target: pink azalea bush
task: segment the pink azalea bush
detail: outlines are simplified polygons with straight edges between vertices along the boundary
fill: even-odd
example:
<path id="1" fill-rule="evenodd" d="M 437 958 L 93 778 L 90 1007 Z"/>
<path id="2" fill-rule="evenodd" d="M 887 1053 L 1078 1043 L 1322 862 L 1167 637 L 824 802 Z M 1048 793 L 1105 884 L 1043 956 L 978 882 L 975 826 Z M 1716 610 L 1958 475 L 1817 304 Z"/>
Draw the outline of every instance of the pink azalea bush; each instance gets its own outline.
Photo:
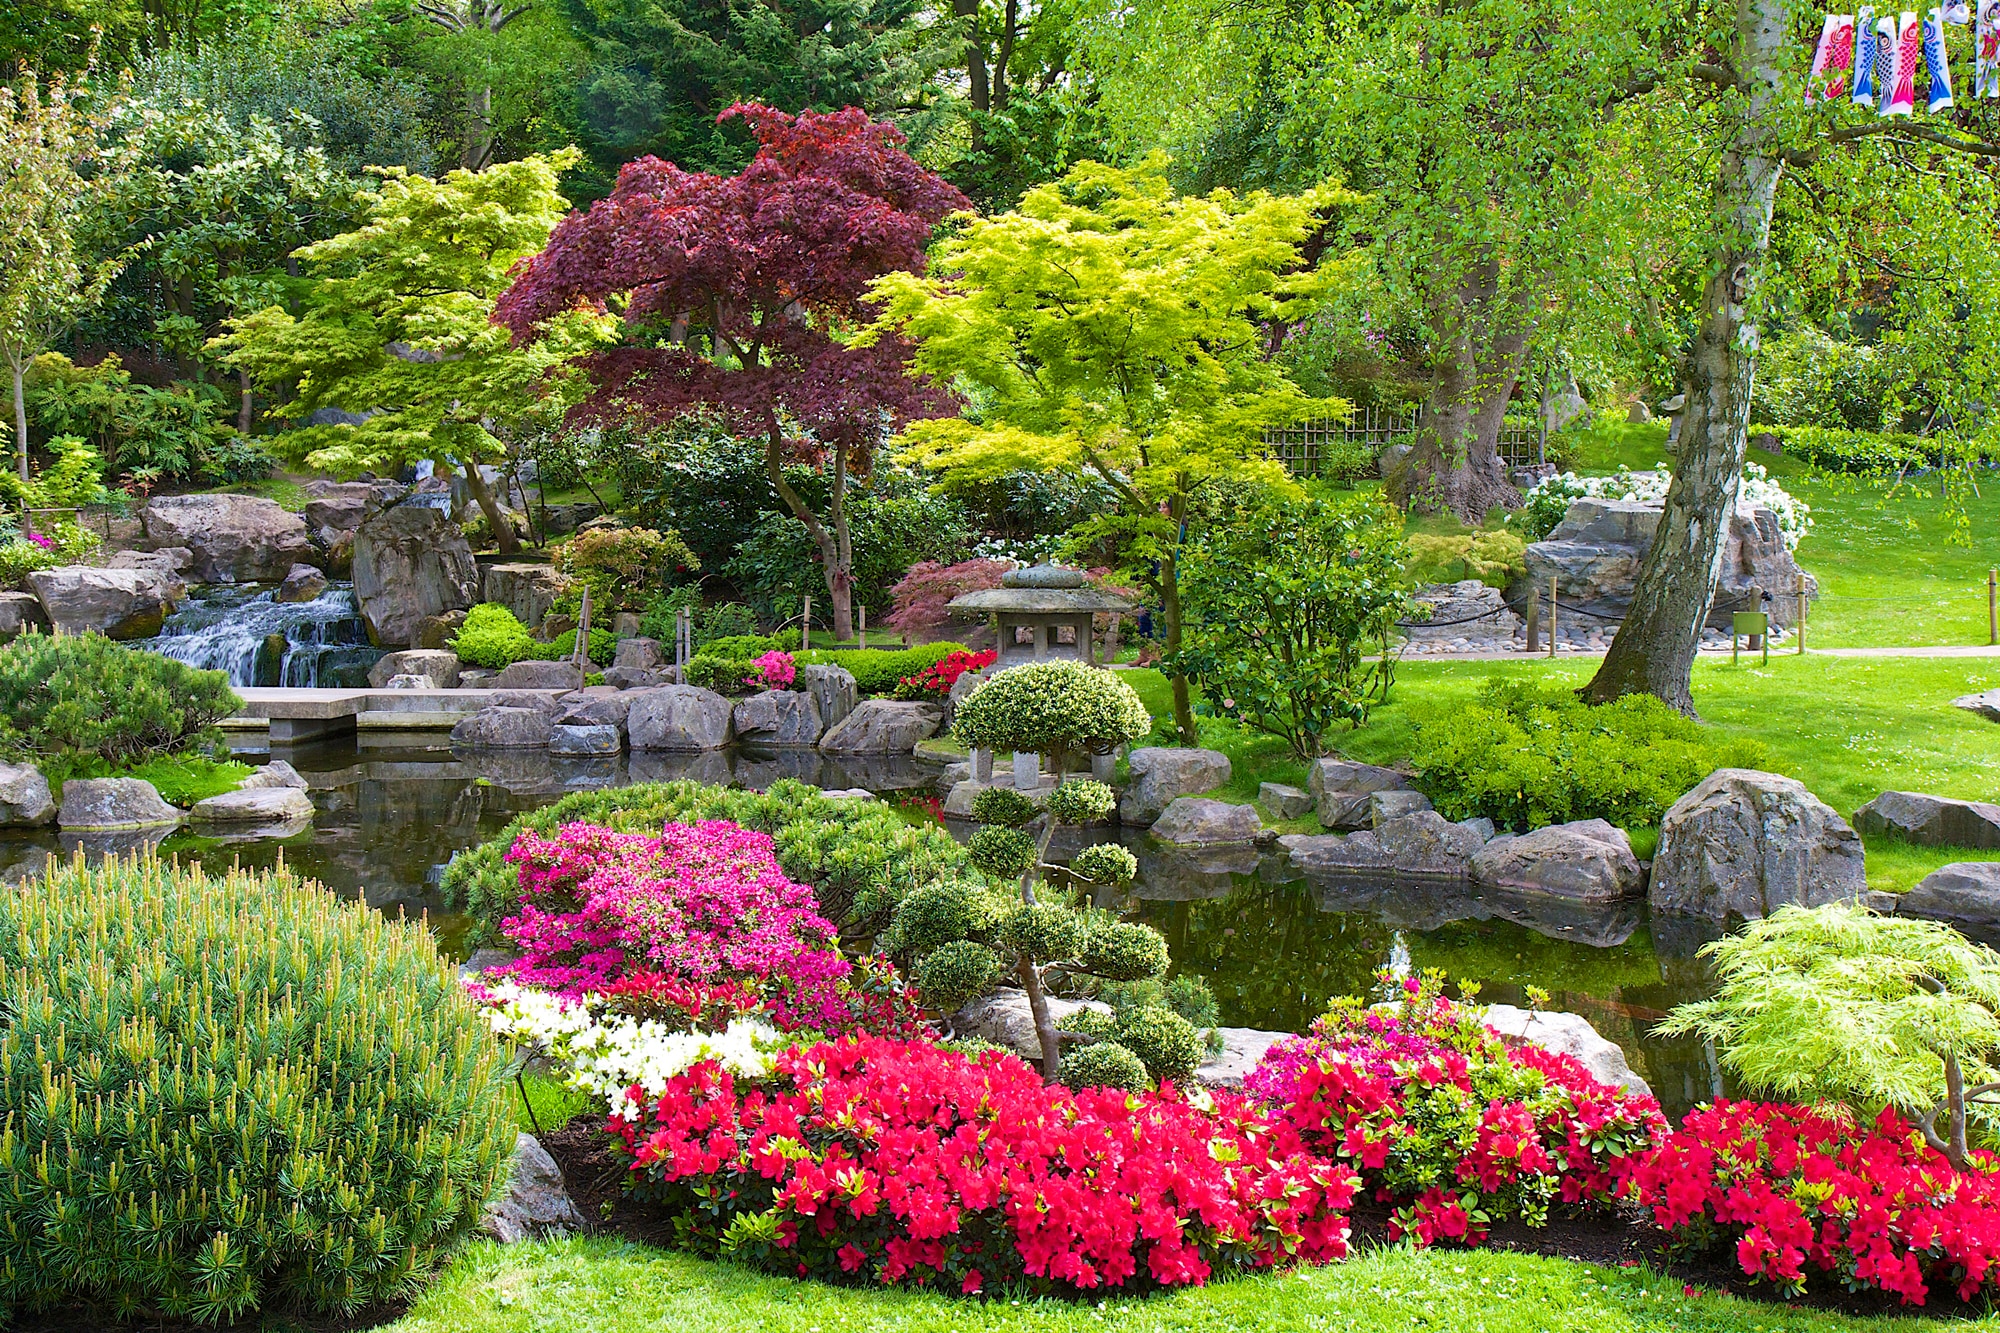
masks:
<path id="1" fill-rule="evenodd" d="M 752 664 L 754 671 L 743 679 L 745 684 L 766 689 L 789 689 L 797 678 L 794 660 L 790 654 L 781 650 L 772 650 L 755 659 Z"/>

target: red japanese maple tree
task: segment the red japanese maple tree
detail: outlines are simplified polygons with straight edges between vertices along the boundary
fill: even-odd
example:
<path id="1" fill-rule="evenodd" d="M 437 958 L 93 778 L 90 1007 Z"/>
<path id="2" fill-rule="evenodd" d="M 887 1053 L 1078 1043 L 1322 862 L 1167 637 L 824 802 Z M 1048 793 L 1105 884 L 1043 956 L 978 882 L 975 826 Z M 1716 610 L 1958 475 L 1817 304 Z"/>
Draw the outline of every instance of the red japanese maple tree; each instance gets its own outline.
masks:
<path id="1" fill-rule="evenodd" d="M 543 252 L 523 262 L 493 316 L 525 342 L 544 321 L 580 305 L 616 311 L 625 323 L 624 343 L 586 359 L 594 391 L 572 414 L 579 420 L 669 419 L 699 407 L 718 412 L 740 433 L 765 437 L 767 470 L 777 492 L 819 548 L 838 638 L 851 636 L 852 553 L 846 511 L 848 485 L 869 475 L 878 443 L 910 419 L 954 411 L 950 394 L 906 372 L 911 348 L 898 339 L 849 348 L 839 335 L 860 321 L 868 282 L 886 272 L 921 270 L 932 229 L 946 214 L 971 207 L 963 194 L 907 156 L 900 131 L 855 109 L 789 114 L 754 103 L 731 106 L 720 119 L 745 118 L 760 142 L 755 159 L 733 178 L 690 172 L 649 156 L 625 165 L 613 194 L 559 224 Z M 824 519 L 786 481 L 783 468 L 801 461 L 827 470 L 829 498 Z"/>

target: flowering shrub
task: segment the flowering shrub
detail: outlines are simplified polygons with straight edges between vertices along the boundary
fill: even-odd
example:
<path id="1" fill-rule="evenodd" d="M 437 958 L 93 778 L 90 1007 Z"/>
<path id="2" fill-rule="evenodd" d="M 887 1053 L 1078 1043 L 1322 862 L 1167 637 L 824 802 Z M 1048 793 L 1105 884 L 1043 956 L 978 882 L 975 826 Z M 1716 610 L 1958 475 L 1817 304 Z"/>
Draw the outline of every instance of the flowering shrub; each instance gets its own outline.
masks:
<path id="1" fill-rule="evenodd" d="M 1782 1103 L 1721 1101 L 1691 1113 L 1667 1142 L 1642 1165 L 1634 1177 L 1640 1199 L 1676 1238 L 1696 1246 L 1733 1236 L 1741 1270 L 1796 1295 L 1804 1289 L 1810 1267 L 1837 1276 L 1849 1289 L 1874 1288 L 1897 1293 L 1906 1304 L 1924 1304 L 1932 1283 L 1952 1285 L 1963 1300 L 2000 1287 L 2000 1158 L 1978 1153 L 1972 1171 L 1956 1172 L 1943 1155 L 1925 1146 L 1911 1124 L 1889 1109 L 1867 1123 L 1830 1104 L 1815 1109 Z"/>
<path id="2" fill-rule="evenodd" d="M 1076 751 L 1103 755 L 1149 731 L 1152 718 L 1134 691 L 1117 674 L 1068 659 L 1053 659 L 1008 668 L 985 680 L 962 701 L 957 710 L 954 735 L 965 745 L 1001 752 L 1012 750 L 1062 756 Z"/>
<path id="3" fill-rule="evenodd" d="M 1006 559 L 976 558 L 948 565 L 934 561 L 918 561 L 890 591 L 895 606 L 883 623 L 891 629 L 905 634 L 946 624 L 949 618 L 947 606 L 955 598 L 966 593 L 1000 588 L 1002 576 L 1016 566 L 1014 561 Z"/>
<path id="4" fill-rule="evenodd" d="M 947 696 L 960 677 L 969 671 L 979 671 L 993 664 L 999 658 L 996 650 L 967 651 L 960 650 L 912 675 L 900 678 L 895 694 L 900 699 L 941 698 Z"/>
<path id="5" fill-rule="evenodd" d="M 1508 516 L 1508 522 L 1519 526 L 1526 541 L 1540 541 L 1561 521 L 1574 498 L 1592 497 L 1651 503 L 1662 503 L 1671 482 L 1671 470 L 1662 462 L 1654 471 L 1635 473 L 1623 466 L 1612 476 L 1578 477 L 1573 471 L 1546 478 L 1527 491 L 1521 508 Z M 1812 526 L 1810 507 L 1770 480 L 1766 469 L 1755 463 L 1745 463 L 1738 498 L 1739 508 L 1766 508 L 1773 512 L 1788 550 L 1795 550 Z"/>
<path id="6" fill-rule="evenodd" d="M 1597 1082 L 1575 1059 L 1531 1046 L 1509 1048 L 1479 1021 L 1476 1011 L 1443 998 L 1437 978 L 1408 979 L 1393 1013 L 1340 1003 L 1314 1025 L 1313 1036 L 1278 1042 L 1245 1081 L 1246 1091 L 1266 1099 L 1307 1148 L 1351 1161 L 1379 1200 L 1396 1205 L 1390 1231 L 1426 1247 L 1443 1239 L 1478 1245 L 1492 1222 L 1516 1217 L 1540 1226 L 1551 1202 L 1607 1202 L 1623 1190 L 1667 1126 L 1654 1101 Z"/>
<path id="7" fill-rule="evenodd" d="M 1257 1269 L 1298 1258 L 1313 1261 L 1344 1257 L 1355 1176 L 1344 1167 L 1300 1151 L 1293 1136 L 1272 1133 L 1253 1104 L 1231 1096 L 1099 1089 L 1080 1093 L 1049 1085 L 1016 1057 L 989 1051 L 976 1060 L 926 1044 L 862 1037 L 781 1053 L 769 1086 L 744 1094 L 730 1069 L 711 1061 L 672 1078 L 662 1095 L 627 1099 L 610 1122 L 614 1150 L 629 1159 L 631 1191 L 676 1216 L 682 1238 L 702 1253 L 735 1255 L 790 1274 L 933 1285 L 970 1294 L 992 1283 L 1022 1281 L 1044 1289 L 1201 1284 L 1218 1268 Z"/>
<path id="8" fill-rule="evenodd" d="M 766 689 L 789 689 L 796 678 L 796 670 L 793 657 L 789 653 L 779 650 L 771 650 L 753 660 L 751 673 L 744 678 L 745 684 Z"/>

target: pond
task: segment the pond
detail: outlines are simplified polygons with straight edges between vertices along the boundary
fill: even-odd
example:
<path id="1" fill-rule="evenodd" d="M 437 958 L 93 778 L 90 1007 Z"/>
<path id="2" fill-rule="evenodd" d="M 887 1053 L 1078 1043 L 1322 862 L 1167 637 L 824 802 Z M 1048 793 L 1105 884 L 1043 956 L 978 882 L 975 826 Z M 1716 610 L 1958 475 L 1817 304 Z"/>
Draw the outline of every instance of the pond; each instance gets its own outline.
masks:
<path id="1" fill-rule="evenodd" d="M 1647 1031 L 1673 1005 L 1704 995 L 1708 983 L 1695 952 L 1710 932 L 1649 920 L 1643 901 L 1587 910 L 1487 893 L 1462 884 L 1419 885 L 1303 878 L 1280 854 L 1243 847 L 1177 854 L 1139 832 L 1121 834 L 1140 859 L 1140 877 L 1128 893 L 1104 902 L 1162 930 L 1178 968 L 1208 977 L 1228 1025 L 1303 1031 L 1333 995 L 1368 995 L 1379 969 L 1443 968 L 1455 981 L 1477 981 L 1487 1000 L 1523 1004 L 1530 985 L 1550 992 L 1550 1007 L 1579 1012 L 1616 1043 L 1675 1116 L 1720 1091 L 1713 1054 L 1696 1041 L 1660 1041 Z M 307 777 L 317 814 L 313 828 L 290 839 L 233 841 L 180 829 L 159 844 L 159 851 L 223 866 L 269 867 L 277 861 L 384 912 L 427 917 L 447 951 L 464 956 L 468 921 L 444 911 L 438 880 L 453 853 L 493 838 L 510 819 L 576 790 L 681 778 L 764 787 L 785 776 L 832 788 L 865 787 L 902 804 L 910 818 L 934 818 L 937 770 L 909 758 L 833 757 L 805 751 L 633 754 L 615 759 L 554 760 L 543 751 L 452 751 L 443 732 L 374 733 L 361 738 L 284 747 L 277 753 Z M 39 869 L 50 854 L 72 852 L 80 840 L 47 832 L 0 838 L 0 871 L 15 879 Z M 1067 832 L 1050 850 L 1056 859 L 1104 834 Z M 962 840 L 971 825 L 945 821 Z M 242 752 L 254 763 L 269 750 Z"/>

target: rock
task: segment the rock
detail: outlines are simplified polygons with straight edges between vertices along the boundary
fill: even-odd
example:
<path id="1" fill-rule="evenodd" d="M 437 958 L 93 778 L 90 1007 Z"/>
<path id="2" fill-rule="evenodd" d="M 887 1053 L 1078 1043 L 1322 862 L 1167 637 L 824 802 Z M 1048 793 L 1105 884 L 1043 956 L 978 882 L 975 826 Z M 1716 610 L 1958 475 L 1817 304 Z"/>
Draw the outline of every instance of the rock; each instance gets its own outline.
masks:
<path id="1" fill-rule="evenodd" d="M 1790 902 L 1810 906 L 1858 898 L 1867 891 L 1861 838 L 1842 818 L 1794 779 L 1748 769 L 1719 769 L 1674 803 L 1662 820 L 1659 844 L 1650 875 L 1649 900 L 1654 910 L 1665 914 L 1760 919 Z"/>
<path id="2" fill-rule="evenodd" d="M 579 725 L 558 723 L 550 729 L 549 750 L 552 755 L 616 755 L 623 750 L 623 739 L 618 727 L 609 725 Z"/>
<path id="3" fill-rule="evenodd" d="M 664 662 L 662 646 L 657 639 L 645 637 L 628 637 L 618 641 L 615 649 L 613 665 L 617 667 L 645 670 L 661 666 Z"/>
<path id="4" fill-rule="evenodd" d="M 564 701 L 568 696 L 541 690 L 493 688 L 488 700 L 488 707 L 523 708 L 542 712 L 554 722 L 567 706 Z"/>
<path id="5" fill-rule="evenodd" d="M 56 808 L 46 779 L 33 763 L 0 763 L 0 827 L 30 827 L 48 824 L 56 818 Z"/>
<path id="6" fill-rule="evenodd" d="M 827 799 L 850 800 L 870 800 L 875 799 L 875 793 L 865 788 L 849 788 L 847 789 L 823 789 L 820 794 Z"/>
<path id="7" fill-rule="evenodd" d="M 1384 824 L 1403 816 L 1433 809 L 1432 802 L 1423 793 L 1412 790 L 1386 789 L 1369 793 L 1368 808 L 1368 824 L 1370 828 L 1379 828 Z"/>
<path id="8" fill-rule="evenodd" d="M 78 634 L 94 630 L 118 641 L 157 636 L 174 602 L 173 586 L 167 576 L 153 570 L 96 568 L 84 566 L 66 566 L 31 572 L 27 578 L 48 620 L 59 633 Z"/>
<path id="9" fill-rule="evenodd" d="M 1402 468 L 1414 447 L 1405 443 L 1387 445 L 1377 456 L 1377 469 L 1379 477 L 1386 481 Z"/>
<path id="10" fill-rule="evenodd" d="M 272 760 L 257 768 L 238 785 L 238 790 L 262 788 L 288 788 L 300 790 L 308 789 L 308 782 L 289 762 L 282 760 Z"/>
<path id="11" fill-rule="evenodd" d="M 587 1222 L 571 1197 L 554 1160 L 533 1136 L 520 1132 L 505 1193 L 489 1203 L 479 1226 L 482 1233 L 502 1244 L 558 1237 L 587 1228 Z"/>
<path id="12" fill-rule="evenodd" d="M 505 605 L 531 631 L 539 630 L 547 614 L 566 586 L 565 578 L 548 564 L 517 562 L 484 566 L 481 600 Z"/>
<path id="13" fill-rule="evenodd" d="M 1643 424 L 1652 420 L 1653 415 L 1650 409 L 1644 401 L 1635 399 L 1628 407 L 1627 420 L 1629 424 Z"/>
<path id="14" fill-rule="evenodd" d="M 1313 809 L 1315 801 L 1310 793 L 1294 786 L 1271 782 L 1263 782 L 1259 788 L 1258 801 L 1273 818 L 1283 820 L 1300 818 Z"/>
<path id="15" fill-rule="evenodd" d="M 395 690 L 435 690 L 441 688 L 438 682 L 429 675 L 409 673 L 402 673 L 389 678 L 384 688 Z"/>
<path id="16" fill-rule="evenodd" d="M 1574 1013 L 1526 1010 L 1507 1005 L 1489 1005 L 1482 1016 L 1486 1025 L 1511 1043 L 1527 1043 L 1574 1058 L 1598 1081 L 1637 1096 L 1653 1096 L 1647 1082 L 1631 1069 L 1621 1048 L 1598 1033 L 1586 1019 Z"/>
<path id="17" fill-rule="evenodd" d="M 31 592 L 5 591 L 0 593 L 0 642 L 10 641 L 21 633 L 31 628 L 46 630 L 49 626 L 49 620 L 38 597 Z"/>
<path id="18" fill-rule="evenodd" d="M 1396 876 L 1457 879 L 1469 876 L 1472 858 L 1482 847 L 1478 833 L 1450 822 L 1434 811 L 1420 811 L 1391 821 L 1374 830 L 1348 834 L 1292 835 L 1277 839 L 1296 867 L 1310 873 L 1391 873 Z"/>
<path id="19" fill-rule="evenodd" d="M 456 746 L 493 749 L 516 749 L 545 748 L 549 745 L 552 729 L 549 714 L 538 708 L 489 707 L 458 722 L 451 732 L 451 741 Z"/>
<path id="20" fill-rule="evenodd" d="M 1460 826 L 1481 839 L 1482 844 L 1491 841 L 1495 836 L 1495 825 L 1489 817 L 1474 817 L 1458 822 Z"/>
<path id="21" fill-rule="evenodd" d="M 162 799 L 151 783 L 140 779 L 125 778 L 73 779 L 64 782 L 58 820 L 59 826 L 67 831 L 136 829 L 176 825 L 181 821 L 180 813 Z"/>
<path id="22" fill-rule="evenodd" d="M 735 704 L 733 712 L 733 725 L 739 740 L 764 746 L 805 747 L 814 745 L 820 739 L 821 725 L 816 702 L 811 693 L 789 690 L 766 690 Z"/>
<path id="23" fill-rule="evenodd" d="M 1023 991 L 1010 986 L 970 1003 L 951 1016 L 952 1028 L 961 1035 L 975 1037 L 1010 1049 L 1032 1064 L 1039 1064 L 1041 1047 L 1027 998 Z M 1059 1030 L 1065 1020 L 1083 1009 L 1105 1014 L 1112 1013 L 1110 1005 L 1095 1000 L 1075 1001 L 1049 995 L 1047 1002 L 1051 1017 Z"/>
<path id="24" fill-rule="evenodd" d="M 1956 846 L 1986 849 L 2000 848 L 2000 805 L 1900 791 L 1884 792 L 1855 813 L 1854 826 L 1862 834 L 1891 834 L 1925 846 Z"/>
<path id="25" fill-rule="evenodd" d="M 569 661 L 528 660 L 515 662 L 504 668 L 496 679 L 495 689 L 527 689 L 573 691 L 583 687 L 585 671 Z"/>
<path id="26" fill-rule="evenodd" d="M 155 551 L 119 551 L 103 562 L 103 568 L 148 570 L 160 574 L 165 580 L 175 601 L 184 597 L 186 592 L 184 572 L 192 562 L 192 554 L 185 548 L 176 547 Z"/>
<path id="27" fill-rule="evenodd" d="M 1209 791 L 1230 780 L 1231 766 L 1228 757 L 1215 750 L 1178 747 L 1142 747 L 1131 751 L 1128 760 L 1132 781 L 1120 799 L 1119 816 L 1125 824 L 1148 825 L 1156 821 L 1172 802 L 1183 796 Z"/>
<path id="28" fill-rule="evenodd" d="M 490 689 L 500 673 L 492 669 L 466 667 L 461 670 L 458 689 Z"/>
<path id="29" fill-rule="evenodd" d="M 477 977 L 492 969 L 516 961 L 520 955 L 515 950 L 490 946 L 477 949 L 457 968 L 461 980 Z"/>
<path id="30" fill-rule="evenodd" d="M 1502 838 L 1486 844 L 1472 859 L 1473 878 L 1485 886 L 1546 894 L 1576 901 L 1601 902 L 1642 894 L 1643 876 L 1626 832 L 1599 818 L 1545 827 L 1517 837 Z"/>
<path id="31" fill-rule="evenodd" d="M 315 554 L 304 517 L 288 512 L 271 499 L 237 494 L 192 494 L 155 497 L 139 514 L 153 547 L 186 547 L 194 557 L 189 572 L 199 582 L 277 582 L 285 577 L 293 565 L 308 560 Z"/>
<path id="32" fill-rule="evenodd" d="M 2000 926 L 2000 862 L 1955 862 L 1933 871 L 1895 902 L 1895 914 L 1946 921 L 1990 930 Z"/>
<path id="33" fill-rule="evenodd" d="M 238 789 L 199 801 L 190 810 L 191 817 L 197 821 L 277 823 L 311 818 L 314 813 L 313 803 L 305 791 L 289 786 L 264 786 Z"/>
<path id="34" fill-rule="evenodd" d="M 336 483 L 332 482 L 319 482 L 310 484 L 309 493 L 312 497 L 303 508 L 302 517 L 310 529 L 322 533 L 351 533 L 360 526 L 369 502 L 375 491 L 375 484 L 367 482 Z"/>
<path id="35" fill-rule="evenodd" d="M 1264 829 L 1254 807 L 1209 799 L 1183 796 L 1171 801 L 1151 827 L 1153 836 L 1167 842 L 1183 845 L 1199 845 L 1252 842 Z"/>
<path id="36" fill-rule="evenodd" d="M 667 685 L 636 692 L 629 708 L 627 727 L 633 749 L 654 750 L 705 751 L 723 748 L 732 738 L 732 707 L 729 700 L 712 691 L 688 685 Z"/>
<path id="37" fill-rule="evenodd" d="M 466 611 L 454 610 L 437 615 L 425 617 L 418 621 L 410 647 L 417 649 L 450 650 L 466 618 Z"/>
<path id="38" fill-rule="evenodd" d="M 995 666 L 962 672 L 952 684 L 944 701 L 944 726 L 948 731 L 956 714 L 957 708 L 970 693 L 996 672 Z"/>
<path id="39" fill-rule="evenodd" d="M 316 600 L 326 591 L 328 584 L 327 576 L 317 567 L 303 563 L 293 564 L 274 594 L 274 601 L 281 603 L 304 603 Z"/>
<path id="40" fill-rule="evenodd" d="M 1952 706 L 1973 712 L 1990 721 L 2000 722 L 2000 687 L 1980 693 L 1960 696 L 1952 700 Z"/>
<path id="41" fill-rule="evenodd" d="M 677 671 L 673 668 L 653 669 L 628 668 L 614 666 L 601 673 L 606 684 L 620 690 L 634 690 L 679 683 Z"/>
<path id="42" fill-rule="evenodd" d="M 942 807 L 942 813 L 950 818 L 972 819 L 972 804 L 980 792 L 996 786 L 1013 790 L 1011 771 L 1003 772 L 996 769 L 993 783 L 984 783 L 968 778 L 952 783 Z M 1054 782 L 1051 776 L 1045 783 L 1025 793 L 1038 808 L 1044 804 L 1050 791 L 1054 789 Z"/>
<path id="43" fill-rule="evenodd" d="M 440 689 L 457 689 L 461 682 L 462 665 L 456 653 L 441 649 L 411 649 L 389 653 L 377 661 L 368 674 L 369 685 L 374 688 L 385 688 L 390 680 L 398 675 L 413 674 L 429 676 Z"/>
<path id="44" fill-rule="evenodd" d="M 1194 1078 L 1203 1085 L 1240 1091 L 1245 1077 L 1256 1069 L 1269 1049 L 1278 1042 L 1294 1037 L 1292 1033 L 1248 1028 L 1222 1027 L 1214 1030 L 1223 1042 L 1221 1051 L 1206 1052 Z"/>
<path id="45" fill-rule="evenodd" d="M 1523 621 L 1507 604 L 1500 590 L 1477 580 L 1465 580 L 1456 583 L 1433 585 L 1419 591 L 1414 600 L 1431 608 L 1430 622 L 1406 627 L 1407 637 L 1414 642 L 1435 642 L 1461 638 L 1510 638 L 1523 629 Z"/>
<path id="46" fill-rule="evenodd" d="M 935 734 L 941 724 L 942 712 L 937 706 L 921 702 L 870 699 L 861 703 L 837 725 L 827 728 L 818 745 L 823 752 L 869 754 L 911 754 L 917 743 Z"/>
<path id="47" fill-rule="evenodd" d="M 1313 762 L 1308 771 L 1308 791 L 1316 800 L 1330 792 L 1367 794 L 1379 790 L 1404 790 L 1409 788 L 1408 775 L 1393 769 L 1336 758 L 1322 758 Z"/>
<path id="48" fill-rule="evenodd" d="M 348 579 L 352 574 L 355 533 L 348 531 L 335 531 L 331 529 L 321 529 L 320 534 L 324 555 L 321 563 L 330 576 Z"/>
<path id="49" fill-rule="evenodd" d="M 829 664 L 811 664 L 798 669 L 797 687 L 812 695 L 817 706 L 823 730 L 830 731 L 839 726 L 859 704 L 859 693 L 855 677 L 843 667 Z"/>
<path id="50" fill-rule="evenodd" d="M 394 506 L 366 516 L 356 534 L 353 558 L 354 595 L 372 641 L 384 647 L 412 644 L 419 622 L 431 616 L 472 606 L 479 583 L 478 569 L 463 534 L 441 510 L 412 504 Z"/>
<path id="51" fill-rule="evenodd" d="M 626 728 L 632 696 L 609 687 L 589 687 L 559 697 L 560 708 L 554 720 L 560 725 L 581 726 L 609 726 L 621 732 Z"/>

